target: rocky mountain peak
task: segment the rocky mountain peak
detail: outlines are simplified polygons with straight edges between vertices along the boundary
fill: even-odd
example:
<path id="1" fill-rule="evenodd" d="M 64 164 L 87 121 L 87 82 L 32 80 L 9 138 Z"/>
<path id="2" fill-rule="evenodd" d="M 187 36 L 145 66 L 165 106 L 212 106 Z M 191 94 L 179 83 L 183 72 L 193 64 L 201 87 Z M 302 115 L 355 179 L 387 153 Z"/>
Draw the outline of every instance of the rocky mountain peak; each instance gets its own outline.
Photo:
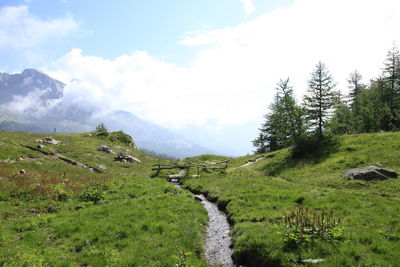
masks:
<path id="1" fill-rule="evenodd" d="M 63 94 L 63 89 L 65 84 L 59 81 L 52 78 L 46 74 L 42 72 L 35 69 L 26 69 L 21 73 L 12 74 L 4 73 L 0 73 L 0 103 L 6 103 L 12 101 L 14 96 L 26 96 L 34 92 L 40 94 L 40 101 L 45 104 L 48 100 L 61 98 Z"/>

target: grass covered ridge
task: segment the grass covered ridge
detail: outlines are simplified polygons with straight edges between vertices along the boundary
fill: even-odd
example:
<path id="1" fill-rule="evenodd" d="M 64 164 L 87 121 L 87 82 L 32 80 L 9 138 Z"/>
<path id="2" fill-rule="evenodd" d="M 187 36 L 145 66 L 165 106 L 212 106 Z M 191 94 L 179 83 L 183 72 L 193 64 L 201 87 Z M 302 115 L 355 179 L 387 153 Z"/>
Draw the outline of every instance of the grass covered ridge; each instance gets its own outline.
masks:
<path id="1" fill-rule="evenodd" d="M 58 145 L 46 144 L 40 151 L 31 149 L 38 146 L 37 139 L 42 139 L 47 135 L 24 133 L 0 133 L 0 265 L 14 266 L 173 266 L 178 262 L 175 258 L 181 251 L 192 252 L 187 261 L 196 266 L 206 266 L 203 253 L 203 234 L 207 219 L 206 211 L 195 201 L 190 193 L 177 189 L 163 179 L 150 179 L 152 164 L 165 162 L 135 149 L 119 138 L 100 138 L 86 134 L 56 134 L 51 136 L 60 141 Z M 96 151 L 100 145 L 109 145 L 115 153 L 123 152 L 141 160 L 141 164 L 123 163 L 114 160 L 115 155 Z M 90 168 L 100 171 L 92 172 Z M 25 173 L 19 174 L 22 169 Z"/>
<path id="2" fill-rule="evenodd" d="M 220 207 L 225 209 L 233 226 L 234 256 L 239 263 L 246 263 L 246 266 L 289 266 L 307 259 L 325 259 L 318 266 L 395 266 L 400 260 L 398 249 L 400 245 L 400 179 L 391 179 L 384 181 L 372 181 L 348 180 L 343 177 L 342 171 L 352 168 L 365 166 L 373 164 L 400 172 L 400 133 L 378 133 L 343 136 L 329 140 L 317 151 L 305 157 L 293 157 L 291 149 L 286 149 L 261 155 L 262 159 L 246 167 L 239 166 L 260 156 L 256 155 L 233 159 L 226 175 L 212 174 L 197 178 L 189 178 L 185 183 L 193 190 L 205 193 L 211 199 L 218 201 Z M 317 214 L 333 212 L 334 217 L 340 219 L 339 227 L 332 233 L 339 236 L 330 240 L 315 239 L 296 246 L 288 240 L 285 216 L 301 205 Z"/>

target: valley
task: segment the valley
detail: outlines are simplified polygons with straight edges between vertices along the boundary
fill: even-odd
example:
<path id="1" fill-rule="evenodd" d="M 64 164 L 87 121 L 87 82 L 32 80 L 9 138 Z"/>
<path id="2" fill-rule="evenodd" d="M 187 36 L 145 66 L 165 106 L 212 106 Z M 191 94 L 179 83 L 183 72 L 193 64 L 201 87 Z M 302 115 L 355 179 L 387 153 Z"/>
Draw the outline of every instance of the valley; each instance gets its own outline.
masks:
<path id="1" fill-rule="evenodd" d="M 136 150 L 131 142 L 120 133 L 112 138 L 89 133 L 51 135 L 59 144 L 39 143 L 49 135 L 30 133 L 4 133 L 0 134 L 0 168 L 1 242 L 0 262 L 6 266 L 24 265 L 31 266 L 171 266 L 186 263 L 178 266 L 208 266 L 205 254 L 205 233 L 208 219 L 207 212 L 188 190 L 179 189 L 167 181 L 168 176 L 178 171 L 165 169 L 157 176 L 151 169 L 154 164 L 170 164 L 174 161 L 155 157 Z M 235 158 L 207 155 L 181 159 L 188 163 L 218 162 L 229 159 L 227 171 L 202 169 L 199 177 L 192 171 L 182 179 L 182 186 L 193 192 L 202 194 L 227 214 L 232 230 L 233 259 L 238 266 L 291 266 L 295 264 L 310 264 L 307 260 L 321 260 L 317 266 L 389 266 L 400 261 L 396 248 L 400 245 L 399 179 L 365 181 L 345 178 L 342 172 L 348 169 L 370 165 L 376 165 L 400 172 L 398 133 L 377 133 L 342 136 L 331 139 L 321 148 L 305 158 L 293 158 L 290 148 L 263 154 Z M 317 214 L 329 213 L 340 222 L 328 235 L 328 239 L 313 237 L 299 241 L 288 239 L 286 215 L 302 206 Z M 116 161 L 116 156 L 120 152 L 140 160 L 136 163 Z M 105 153 L 96 149 L 106 144 L 114 153 Z M 67 158 L 70 162 L 60 159 Z"/>

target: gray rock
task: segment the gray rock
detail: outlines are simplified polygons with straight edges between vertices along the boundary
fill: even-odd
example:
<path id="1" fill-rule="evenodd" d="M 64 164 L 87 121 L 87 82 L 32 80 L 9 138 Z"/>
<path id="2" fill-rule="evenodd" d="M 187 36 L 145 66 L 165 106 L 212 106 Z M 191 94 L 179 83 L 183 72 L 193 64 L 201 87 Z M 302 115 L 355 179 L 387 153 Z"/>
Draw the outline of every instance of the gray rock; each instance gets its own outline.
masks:
<path id="1" fill-rule="evenodd" d="M 117 157 L 115 159 L 116 161 L 125 162 L 137 163 L 141 163 L 142 162 L 138 159 L 132 156 L 124 154 L 125 153 L 118 153 Z"/>
<path id="2" fill-rule="evenodd" d="M 37 144 L 39 145 L 37 146 L 40 150 L 41 149 L 45 148 L 45 145 L 41 144 Z"/>
<path id="3" fill-rule="evenodd" d="M 60 141 L 58 141 L 51 137 L 47 137 L 42 141 L 45 143 L 57 145 Z"/>
<path id="4" fill-rule="evenodd" d="M 352 169 L 344 171 L 343 174 L 351 179 L 355 179 L 368 181 L 375 180 L 385 180 L 391 178 L 397 178 L 397 173 L 391 170 L 387 170 L 379 167 L 373 166 L 366 166 L 368 167 L 358 168 Z"/>
<path id="5" fill-rule="evenodd" d="M 111 149 L 110 147 L 106 145 L 103 145 L 99 147 L 95 150 L 102 152 L 111 154 L 115 154 Z"/>
<path id="6" fill-rule="evenodd" d="M 308 263 L 315 264 L 322 262 L 326 261 L 324 260 L 326 259 L 305 259 L 300 262 L 304 263 Z"/>
<path id="7" fill-rule="evenodd" d="M 21 169 L 19 172 L 20 175 L 23 175 L 27 172 L 23 169 Z"/>
<path id="8" fill-rule="evenodd" d="M 98 165 L 98 168 L 102 170 L 106 170 L 107 168 L 105 165 L 101 164 L 102 165 Z"/>

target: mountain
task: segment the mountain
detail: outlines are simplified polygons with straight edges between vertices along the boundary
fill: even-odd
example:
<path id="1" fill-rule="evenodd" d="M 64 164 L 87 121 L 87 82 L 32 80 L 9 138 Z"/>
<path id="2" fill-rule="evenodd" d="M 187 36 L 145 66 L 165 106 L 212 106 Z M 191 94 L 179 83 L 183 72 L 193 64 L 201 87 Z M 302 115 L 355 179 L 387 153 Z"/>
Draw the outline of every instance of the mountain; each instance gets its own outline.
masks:
<path id="1" fill-rule="evenodd" d="M 50 100 L 62 98 L 63 94 L 63 89 L 65 85 L 61 82 L 50 77 L 44 73 L 33 69 L 25 69 L 22 73 L 18 74 L 14 74 L 0 73 L 0 104 L 10 102 L 17 97 L 26 96 L 33 93 L 38 93 L 40 102 L 43 106 L 47 106 L 47 105 Z"/>
<path id="2" fill-rule="evenodd" d="M 116 110 L 106 113 L 100 109 L 101 105 L 92 106 L 65 101 L 63 91 L 65 84 L 52 78 L 45 73 L 32 69 L 27 69 L 19 74 L 0 73 L 0 131 L 20 131 L 54 133 L 52 132 L 69 133 L 91 131 L 100 123 L 104 123 L 110 130 L 122 130 L 133 137 L 138 147 L 145 150 L 178 158 L 193 156 L 201 154 L 215 153 L 215 151 L 208 149 L 194 143 L 181 135 L 152 123 L 143 120 L 128 111 Z"/>
<path id="3" fill-rule="evenodd" d="M 216 152 L 210 149 L 208 149 L 196 144 L 182 136 L 174 132 L 161 127 L 157 125 L 143 120 L 129 112 L 118 110 L 120 111 L 114 111 L 102 117 L 102 121 L 94 119 L 91 123 L 93 125 L 100 122 L 104 122 L 110 130 L 122 130 L 134 137 L 134 139 L 139 148 L 143 148 L 160 154 L 164 154 L 179 158 L 204 154 L 215 154 Z"/>

